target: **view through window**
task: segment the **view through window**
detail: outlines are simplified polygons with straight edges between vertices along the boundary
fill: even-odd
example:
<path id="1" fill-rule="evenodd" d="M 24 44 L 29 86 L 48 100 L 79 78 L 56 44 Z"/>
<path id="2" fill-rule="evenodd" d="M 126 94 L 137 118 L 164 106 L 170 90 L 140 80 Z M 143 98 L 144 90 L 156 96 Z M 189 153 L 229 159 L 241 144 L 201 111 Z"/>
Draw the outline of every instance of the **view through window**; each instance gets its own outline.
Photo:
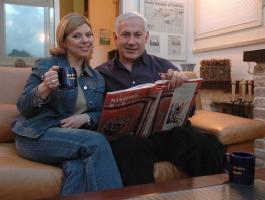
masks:
<path id="1" fill-rule="evenodd" d="M 28 65 L 32 65 L 34 61 L 38 58 L 43 57 L 48 55 L 49 48 L 53 45 L 54 41 L 54 14 L 53 1 L 49 0 L 39 0 L 31 1 L 33 0 L 7 1 L 9 0 L 2 1 L 0 0 L 1 5 L 2 8 L 0 12 L 2 11 L 1 15 L 0 30 L 1 43 L 0 58 L 0 64 L 4 64 L 8 66 L 13 65 L 18 60 L 24 60 Z"/>

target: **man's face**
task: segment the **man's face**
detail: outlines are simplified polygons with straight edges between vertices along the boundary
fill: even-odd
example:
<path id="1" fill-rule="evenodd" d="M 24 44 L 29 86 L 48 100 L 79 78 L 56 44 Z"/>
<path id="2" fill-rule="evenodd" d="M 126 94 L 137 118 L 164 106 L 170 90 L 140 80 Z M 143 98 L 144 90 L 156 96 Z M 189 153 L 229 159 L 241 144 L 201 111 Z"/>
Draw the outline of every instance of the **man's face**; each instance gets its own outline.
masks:
<path id="1" fill-rule="evenodd" d="M 148 32 L 145 32 L 144 25 L 144 24 L 141 19 L 134 17 L 132 17 L 120 22 L 120 24 L 119 29 L 117 34 L 114 33 L 114 38 L 116 42 L 117 49 L 119 50 L 119 58 L 121 62 L 132 62 L 134 61 L 144 53 L 145 49 L 145 45 L 148 39 Z"/>

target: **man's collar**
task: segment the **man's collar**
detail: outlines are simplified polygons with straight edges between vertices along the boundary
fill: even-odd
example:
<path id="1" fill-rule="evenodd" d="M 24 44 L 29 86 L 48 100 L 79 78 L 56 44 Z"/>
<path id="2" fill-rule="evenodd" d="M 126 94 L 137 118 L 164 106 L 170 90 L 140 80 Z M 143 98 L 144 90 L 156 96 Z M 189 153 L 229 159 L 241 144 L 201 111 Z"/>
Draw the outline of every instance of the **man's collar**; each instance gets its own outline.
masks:
<path id="1" fill-rule="evenodd" d="M 142 61 L 145 62 L 143 63 L 147 65 L 148 63 L 148 56 L 146 50 L 145 50 L 142 56 Z"/>

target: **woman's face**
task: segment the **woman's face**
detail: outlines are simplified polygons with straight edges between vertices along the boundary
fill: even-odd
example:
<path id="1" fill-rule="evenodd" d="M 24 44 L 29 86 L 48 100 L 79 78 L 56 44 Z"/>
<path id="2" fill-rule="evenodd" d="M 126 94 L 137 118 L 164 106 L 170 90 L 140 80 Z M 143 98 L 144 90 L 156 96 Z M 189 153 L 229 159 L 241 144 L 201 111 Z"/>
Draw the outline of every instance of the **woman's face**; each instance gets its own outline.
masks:
<path id="1" fill-rule="evenodd" d="M 84 59 L 91 55 L 93 46 L 93 36 L 92 32 L 90 28 L 87 24 L 83 24 L 78 27 L 72 32 L 66 36 L 64 43 L 64 47 L 66 48 L 66 52 L 68 57 L 68 59 L 73 60 Z"/>

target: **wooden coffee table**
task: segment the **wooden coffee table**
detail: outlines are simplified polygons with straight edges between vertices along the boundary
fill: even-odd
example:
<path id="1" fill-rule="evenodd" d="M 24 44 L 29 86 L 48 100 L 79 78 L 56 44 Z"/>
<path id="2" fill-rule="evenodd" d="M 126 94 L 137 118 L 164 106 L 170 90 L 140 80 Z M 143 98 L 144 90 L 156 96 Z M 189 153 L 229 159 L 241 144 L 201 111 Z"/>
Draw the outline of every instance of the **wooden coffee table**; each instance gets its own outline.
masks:
<path id="1" fill-rule="evenodd" d="M 205 176 L 193 178 L 189 178 L 177 180 L 171 182 L 158 184 L 149 184 L 127 187 L 120 189 L 104 190 L 106 191 L 94 192 L 84 193 L 76 195 L 72 195 L 64 197 L 56 197 L 48 200 L 107 200 L 105 199 L 112 200 L 118 200 L 135 197 L 142 195 L 162 193 L 182 190 L 189 189 L 199 188 L 209 186 L 220 185 L 228 182 L 228 175 L 224 174 L 216 174 L 218 175 Z M 260 179 L 265 181 L 265 168 L 261 169 L 256 169 L 255 176 L 256 179 Z"/>

